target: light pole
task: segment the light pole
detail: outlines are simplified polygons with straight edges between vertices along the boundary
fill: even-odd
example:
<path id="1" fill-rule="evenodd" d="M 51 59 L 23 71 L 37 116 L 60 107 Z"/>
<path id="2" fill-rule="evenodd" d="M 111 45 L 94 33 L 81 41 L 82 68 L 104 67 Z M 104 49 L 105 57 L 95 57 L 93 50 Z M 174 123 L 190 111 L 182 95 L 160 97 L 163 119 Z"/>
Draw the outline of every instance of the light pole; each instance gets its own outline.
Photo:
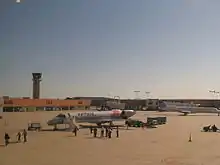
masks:
<path id="1" fill-rule="evenodd" d="M 216 97 L 216 98 L 218 101 L 218 97 L 220 93 L 219 91 L 215 91 Z"/>
<path id="2" fill-rule="evenodd" d="M 149 91 L 145 91 L 146 97 L 148 100 L 150 97 L 150 92 Z"/>
<path id="3" fill-rule="evenodd" d="M 218 99 L 218 96 L 220 93 L 219 91 L 211 90 L 209 90 L 209 93 L 212 93 L 214 98 L 215 100 L 215 98 Z"/>
<path id="4" fill-rule="evenodd" d="M 139 95 L 140 91 L 136 91 L 138 90 L 132 92 L 134 92 L 136 96 L 136 99 L 139 99 Z"/>
<path id="5" fill-rule="evenodd" d="M 146 109 L 147 110 L 149 106 L 150 92 L 149 91 L 145 91 L 146 97 L 145 107 Z"/>
<path id="6" fill-rule="evenodd" d="M 218 96 L 220 92 L 218 91 L 213 90 L 209 90 L 209 92 L 213 94 L 214 99 L 213 100 L 213 106 L 217 106 L 215 105 L 218 104 L 218 102 L 217 104 L 215 100 L 218 100 Z"/>

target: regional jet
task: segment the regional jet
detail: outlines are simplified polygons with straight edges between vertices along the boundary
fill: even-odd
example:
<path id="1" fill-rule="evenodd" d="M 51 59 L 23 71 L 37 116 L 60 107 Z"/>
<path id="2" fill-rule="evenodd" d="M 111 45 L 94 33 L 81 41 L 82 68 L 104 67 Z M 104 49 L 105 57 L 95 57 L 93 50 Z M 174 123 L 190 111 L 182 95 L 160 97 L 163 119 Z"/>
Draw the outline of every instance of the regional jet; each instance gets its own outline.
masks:
<path id="1" fill-rule="evenodd" d="M 108 123 L 113 124 L 113 121 L 118 121 L 125 120 L 136 114 L 137 113 L 133 110 L 114 110 L 110 111 L 103 111 L 85 112 L 70 113 L 64 114 L 59 114 L 55 117 L 47 122 L 48 125 L 50 126 L 54 126 L 56 130 L 57 127 L 56 126 L 60 124 L 69 124 L 70 128 L 75 126 L 77 125 L 72 123 L 94 123 L 98 125 L 99 127 L 101 124 Z"/>
<path id="2" fill-rule="evenodd" d="M 198 113 L 214 113 L 218 114 L 219 117 L 220 113 L 220 110 L 218 108 L 212 107 L 200 107 L 199 104 L 186 103 L 172 102 L 160 102 L 159 105 L 159 111 L 170 112 L 178 112 L 183 113 L 184 117 L 185 116 L 189 114 Z"/>

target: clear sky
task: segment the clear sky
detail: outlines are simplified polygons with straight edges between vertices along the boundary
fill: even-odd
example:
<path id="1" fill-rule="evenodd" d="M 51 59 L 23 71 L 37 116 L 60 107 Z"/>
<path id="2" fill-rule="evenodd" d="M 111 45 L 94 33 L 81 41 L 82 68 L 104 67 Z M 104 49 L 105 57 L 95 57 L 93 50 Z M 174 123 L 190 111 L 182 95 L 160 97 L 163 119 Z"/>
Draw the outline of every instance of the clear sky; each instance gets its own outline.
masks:
<path id="1" fill-rule="evenodd" d="M 135 98 L 134 90 L 140 90 L 139 97 L 145 97 L 145 91 L 150 91 L 151 98 L 209 98 L 213 96 L 207 91 L 211 89 L 220 90 L 220 19 L 219 0 L 137 0 L 21 0 L 21 4 L 16 4 L 14 0 L 0 0 L 0 95 L 19 96 L 32 96 L 32 72 L 43 72 L 43 79 L 41 86 L 41 97 L 91 96 L 99 96 L 118 95 L 122 98 Z"/>

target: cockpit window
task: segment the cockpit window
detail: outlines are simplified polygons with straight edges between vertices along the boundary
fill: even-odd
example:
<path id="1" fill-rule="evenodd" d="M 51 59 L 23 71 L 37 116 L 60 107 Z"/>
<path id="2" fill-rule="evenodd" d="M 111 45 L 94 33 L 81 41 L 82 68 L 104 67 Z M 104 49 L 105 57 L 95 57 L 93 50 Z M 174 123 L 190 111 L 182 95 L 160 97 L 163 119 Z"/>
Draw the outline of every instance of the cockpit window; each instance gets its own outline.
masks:
<path id="1" fill-rule="evenodd" d="M 65 118 L 66 116 L 63 114 L 59 114 L 55 117 Z"/>

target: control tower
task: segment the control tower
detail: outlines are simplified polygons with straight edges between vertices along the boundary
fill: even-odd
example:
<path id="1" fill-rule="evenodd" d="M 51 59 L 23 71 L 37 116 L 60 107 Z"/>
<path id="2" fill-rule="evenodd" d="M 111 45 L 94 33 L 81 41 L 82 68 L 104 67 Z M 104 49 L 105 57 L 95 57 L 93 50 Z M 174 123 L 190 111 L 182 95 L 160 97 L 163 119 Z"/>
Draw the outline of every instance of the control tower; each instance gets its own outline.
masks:
<path id="1" fill-rule="evenodd" d="M 32 73 L 33 79 L 32 78 L 33 82 L 33 99 L 39 99 L 40 97 L 40 82 L 42 81 L 41 77 L 42 79 L 42 73 Z"/>

